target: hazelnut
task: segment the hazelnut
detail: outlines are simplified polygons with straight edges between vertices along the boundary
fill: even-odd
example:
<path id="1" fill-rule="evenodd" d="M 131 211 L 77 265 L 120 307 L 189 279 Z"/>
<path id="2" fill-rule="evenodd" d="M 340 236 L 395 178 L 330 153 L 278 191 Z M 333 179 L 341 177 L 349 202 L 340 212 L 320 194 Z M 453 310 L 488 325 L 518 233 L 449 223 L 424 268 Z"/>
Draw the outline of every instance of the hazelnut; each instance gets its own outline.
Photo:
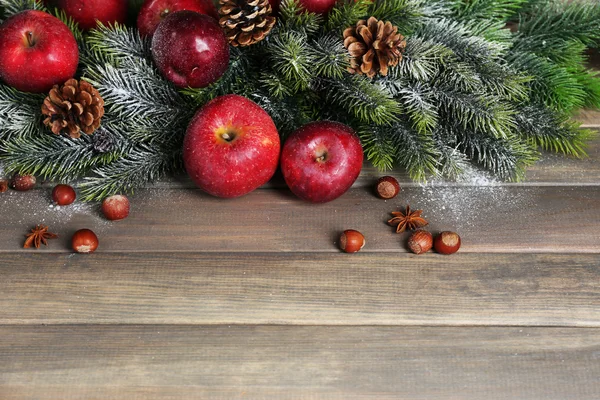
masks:
<path id="1" fill-rule="evenodd" d="M 359 232 L 355 230 L 345 230 L 340 237 L 339 243 L 341 250 L 347 253 L 353 253 L 357 252 L 363 248 L 365 244 L 365 239 L 363 235 Z"/>
<path id="2" fill-rule="evenodd" d="M 389 176 L 385 176 L 378 179 L 376 186 L 376 192 L 378 196 L 382 199 L 391 199 L 397 196 L 400 191 L 400 186 L 398 182 L 395 177 Z"/>
<path id="3" fill-rule="evenodd" d="M 11 182 L 11 187 L 18 191 L 27 191 L 33 189 L 36 184 L 36 180 L 35 176 L 31 175 L 22 175 L 16 174 L 13 178 Z"/>
<path id="4" fill-rule="evenodd" d="M 443 254 L 452 254 L 458 251 L 461 245 L 461 238 L 457 233 L 449 231 L 443 231 L 435 238 L 433 246 L 436 252 Z"/>
<path id="5" fill-rule="evenodd" d="M 420 254 L 424 253 L 428 251 L 432 248 L 433 240 L 433 236 L 430 232 L 423 230 L 417 230 L 409 237 L 408 242 L 408 246 L 411 251 L 416 254 Z"/>

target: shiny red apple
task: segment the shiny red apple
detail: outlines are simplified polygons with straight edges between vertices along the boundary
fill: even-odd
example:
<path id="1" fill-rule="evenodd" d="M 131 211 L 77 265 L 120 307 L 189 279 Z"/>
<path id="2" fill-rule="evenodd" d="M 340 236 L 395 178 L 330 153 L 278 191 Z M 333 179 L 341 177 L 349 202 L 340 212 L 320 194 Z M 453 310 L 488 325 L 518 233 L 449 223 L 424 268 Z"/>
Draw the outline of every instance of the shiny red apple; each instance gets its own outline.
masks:
<path id="1" fill-rule="evenodd" d="M 291 191 L 299 197 L 310 202 L 321 203 L 333 200 L 345 193 L 357 179 L 361 171 L 363 160 L 363 150 L 359 139 L 351 128 L 341 123 L 328 121 L 320 121 L 307 124 L 297 130 L 290 135 L 284 145 L 281 157 L 281 169 L 285 180 Z"/>
<path id="2" fill-rule="evenodd" d="M 55 0 L 56 6 L 62 9 L 78 23 L 80 28 L 84 30 L 88 30 L 96 27 L 98 21 L 105 25 L 117 22 L 121 24 L 126 23 L 128 4 L 127 0 Z"/>
<path id="3" fill-rule="evenodd" d="M 277 14 L 279 12 L 280 4 L 280 0 L 268 0 L 272 8 L 273 14 Z"/>
<path id="4" fill-rule="evenodd" d="M 142 36 L 152 36 L 158 25 L 166 16 L 173 12 L 185 10 L 193 11 L 210 16 L 218 20 L 219 18 L 217 10 L 212 0 L 146 0 L 142 6 L 137 19 L 137 28 Z"/>
<path id="5" fill-rule="evenodd" d="M 71 31 L 65 24 L 55 17 L 45 12 L 30 10 L 16 14 L 4 21 L 0 26 L 0 80 L 21 91 L 41 93 L 49 91 L 54 84 L 61 84 L 73 77 L 76 72 L 79 58 L 78 45 Z"/>
<path id="6" fill-rule="evenodd" d="M 152 43 L 152 52 L 155 63 L 163 75 L 177 86 L 183 88 L 187 87 L 198 88 L 206 87 L 221 77 L 228 67 L 229 59 L 229 43 L 217 21 L 209 16 L 186 10 L 169 14 L 158 26 L 153 36 Z"/>
<path id="7" fill-rule="evenodd" d="M 319 14 L 326 14 L 333 9 L 336 4 L 337 0 L 298 0 L 303 9 L 309 12 Z M 276 14 L 279 11 L 281 0 L 269 0 L 270 5 Z"/>
<path id="8" fill-rule="evenodd" d="M 326 14 L 333 9 L 337 1 L 338 0 L 299 0 L 301 4 L 307 11 L 318 14 Z"/>
<path id="9" fill-rule="evenodd" d="M 225 95 L 214 99 L 202 107 L 196 114 L 188 127 L 184 142 L 183 154 L 184 164 L 189 175 L 199 188 L 214 196 L 226 198 L 238 197 L 248 193 L 269 181 L 277 169 L 280 151 L 280 141 L 277 129 L 270 116 L 259 106 L 247 98 L 237 95 Z"/>

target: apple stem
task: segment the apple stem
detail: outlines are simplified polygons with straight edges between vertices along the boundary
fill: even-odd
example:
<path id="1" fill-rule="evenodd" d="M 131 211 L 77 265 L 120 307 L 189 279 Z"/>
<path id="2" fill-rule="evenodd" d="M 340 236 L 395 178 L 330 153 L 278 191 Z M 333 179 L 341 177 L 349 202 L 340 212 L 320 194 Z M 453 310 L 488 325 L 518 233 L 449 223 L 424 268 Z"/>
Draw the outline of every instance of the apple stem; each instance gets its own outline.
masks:
<path id="1" fill-rule="evenodd" d="M 317 162 L 322 163 L 326 161 L 328 157 L 328 153 L 326 152 L 324 152 L 324 153 L 317 157 L 316 160 Z"/>
<path id="2" fill-rule="evenodd" d="M 228 141 L 232 140 L 232 137 L 227 133 L 223 133 L 222 136 L 221 136 L 223 140 Z"/>
<path id="3" fill-rule="evenodd" d="M 29 31 L 28 31 L 26 35 L 29 47 L 33 47 L 35 44 L 34 38 L 33 36 L 33 32 Z"/>

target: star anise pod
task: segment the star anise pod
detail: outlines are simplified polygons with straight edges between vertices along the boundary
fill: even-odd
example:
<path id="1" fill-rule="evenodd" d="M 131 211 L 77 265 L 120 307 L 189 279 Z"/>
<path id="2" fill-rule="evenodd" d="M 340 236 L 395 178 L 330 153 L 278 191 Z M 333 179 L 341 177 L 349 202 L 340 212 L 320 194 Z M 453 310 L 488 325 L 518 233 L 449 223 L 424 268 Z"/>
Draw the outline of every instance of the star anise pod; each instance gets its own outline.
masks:
<path id="1" fill-rule="evenodd" d="M 393 225 L 397 224 L 396 233 L 404 232 L 407 228 L 410 230 L 414 230 L 428 225 L 428 223 L 425 219 L 421 217 L 423 210 L 411 211 L 408 204 L 404 213 L 399 211 L 390 213 L 395 217 L 388 221 L 389 224 Z"/>
<path id="2" fill-rule="evenodd" d="M 59 235 L 52 233 L 48 231 L 48 226 L 42 225 L 37 225 L 36 228 L 31 229 L 31 233 L 25 235 L 27 239 L 26 240 L 23 247 L 25 248 L 29 248 L 33 245 L 35 248 L 39 248 L 41 244 L 47 245 L 47 240 L 57 238 Z"/>

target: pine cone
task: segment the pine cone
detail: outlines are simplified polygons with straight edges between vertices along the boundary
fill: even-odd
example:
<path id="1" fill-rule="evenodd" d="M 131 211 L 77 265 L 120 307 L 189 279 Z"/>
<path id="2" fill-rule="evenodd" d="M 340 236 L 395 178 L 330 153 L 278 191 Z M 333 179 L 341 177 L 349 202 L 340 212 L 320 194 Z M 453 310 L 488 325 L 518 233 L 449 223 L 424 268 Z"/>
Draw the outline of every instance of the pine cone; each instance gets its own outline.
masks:
<path id="1" fill-rule="evenodd" d="M 258 42 L 264 39 L 275 25 L 276 19 L 272 14 L 272 9 L 269 0 L 220 0 L 220 5 L 219 12 L 220 18 L 219 23 L 224 30 L 227 38 L 232 46 L 249 46 Z"/>
<path id="2" fill-rule="evenodd" d="M 355 27 L 350 27 L 345 30 L 343 34 L 344 40 L 344 45 L 348 50 L 351 56 L 350 63 L 349 72 L 367 75 L 369 78 L 373 78 L 376 74 L 387 75 L 389 66 L 396 66 L 402 59 L 402 54 L 406 46 L 406 42 L 403 36 L 397 32 L 398 28 L 392 25 L 389 21 L 385 22 L 377 20 L 375 17 L 370 17 L 367 21 L 361 20 L 357 23 Z"/>
<path id="3" fill-rule="evenodd" d="M 64 133 L 73 138 L 79 138 L 81 130 L 86 134 L 91 135 L 95 130 L 99 128 L 101 119 L 104 114 L 104 102 L 98 91 L 90 84 L 85 81 L 79 81 L 75 79 L 70 79 L 62 85 L 54 85 L 42 106 L 42 113 L 48 117 L 44 120 L 44 124 L 50 128 L 54 134 L 59 134 Z"/>

